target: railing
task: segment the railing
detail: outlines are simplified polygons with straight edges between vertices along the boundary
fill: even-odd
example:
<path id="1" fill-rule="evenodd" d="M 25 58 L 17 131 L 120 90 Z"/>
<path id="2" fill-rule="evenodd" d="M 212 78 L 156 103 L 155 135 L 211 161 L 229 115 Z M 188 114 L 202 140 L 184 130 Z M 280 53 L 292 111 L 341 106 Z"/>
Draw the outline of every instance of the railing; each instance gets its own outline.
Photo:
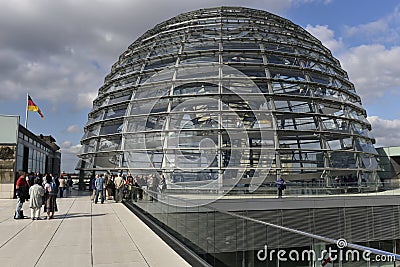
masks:
<path id="1" fill-rule="evenodd" d="M 323 197 L 344 196 L 348 197 L 367 196 L 400 196 L 400 185 L 393 183 L 380 183 L 377 185 L 370 183 L 364 183 L 360 186 L 355 183 L 344 183 L 340 184 L 334 182 L 328 185 L 321 181 L 317 183 L 297 182 L 286 182 L 286 188 L 283 192 L 283 197 Z M 277 184 L 274 182 L 261 184 L 255 192 L 250 192 L 249 188 L 249 184 L 244 184 L 228 185 L 220 187 L 215 183 L 211 185 L 211 181 L 207 181 L 210 183 L 205 185 L 198 183 L 191 182 L 185 183 L 178 183 L 173 187 L 168 186 L 164 191 L 167 195 L 184 198 L 185 195 L 194 196 L 201 199 L 220 198 L 230 199 L 235 198 L 272 198 L 277 197 Z M 161 188 L 157 187 L 157 191 L 160 192 Z M 148 189 L 147 185 L 142 188 Z"/>
<path id="2" fill-rule="evenodd" d="M 128 205 L 134 205 L 183 242 L 214 266 L 261 266 L 267 259 L 273 265 L 279 266 L 281 261 L 295 261 L 296 266 L 325 266 L 329 263 L 339 264 L 339 266 L 395 266 L 396 262 L 400 261 L 400 255 L 380 248 L 368 246 L 368 242 L 362 245 L 348 242 L 341 237 L 333 238 L 324 236 L 266 221 L 265 218 L 254 218 L 246 215 L 248 211 L 233 212 L 213 207 L 218 198 L 212 199 L 212 203 L 203 200 L 210 200 L 210 195 L 192 194 L 172 195 L 166 192 L 152 191 L 145 188 L 132 188 L 131 194 L 126 196 Z M 392 244 L 391 250 L 399 249 L 400 239 L 397 244 Z M 293 247 L 283 245 L 285 237 Z M 396 229 L 396 236 L 400 236 L 400 229 Z M 225 258 L 229 254 L 229 259 Z"/>

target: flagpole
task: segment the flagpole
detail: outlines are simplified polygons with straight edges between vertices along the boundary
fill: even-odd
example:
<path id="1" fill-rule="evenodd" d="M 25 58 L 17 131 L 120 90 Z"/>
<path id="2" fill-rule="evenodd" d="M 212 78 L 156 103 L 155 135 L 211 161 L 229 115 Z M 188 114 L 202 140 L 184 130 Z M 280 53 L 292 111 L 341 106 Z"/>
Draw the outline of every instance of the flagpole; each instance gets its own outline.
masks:
<path id="1" fill-rule="evenodd" d="M 26 104 L 26 110 L 25 123 L 25 127 L 27 130 L 28 122 L 28 102 L 29 94 L 27 91 Z"/>

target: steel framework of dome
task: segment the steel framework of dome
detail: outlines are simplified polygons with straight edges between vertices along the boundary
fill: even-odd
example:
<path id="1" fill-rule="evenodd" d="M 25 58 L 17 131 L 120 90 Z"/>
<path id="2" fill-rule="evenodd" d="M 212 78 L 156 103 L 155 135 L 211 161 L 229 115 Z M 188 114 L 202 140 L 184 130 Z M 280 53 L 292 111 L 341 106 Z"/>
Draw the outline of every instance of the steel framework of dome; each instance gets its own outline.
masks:
<path id="1" fill-rule="evenodd" d="M 279 176 L 294 181 L 319 181 L 327 187 L 338 181 L 357 186 L 374 186 L 378 185 L 376 153 L 370 133 L 371 128 L 359 96 L 339 62 L 321 42 L 299 26 L 288 20 L 264 11 L 237 7 L 218 7 L 184 13 L 157 25 L 137 39 L 119 58 L 111 70 L 93 103 L 81 142 L 83 146 L 78 169 L 89 172 L 107 170 L 113 172 L 121 171 L 166 178 L 169 189 L 183 185 L 208 188 L 213 187 L 220 188 L 240 183 L 256 188 L 266 182 L 274 182 Z"/>

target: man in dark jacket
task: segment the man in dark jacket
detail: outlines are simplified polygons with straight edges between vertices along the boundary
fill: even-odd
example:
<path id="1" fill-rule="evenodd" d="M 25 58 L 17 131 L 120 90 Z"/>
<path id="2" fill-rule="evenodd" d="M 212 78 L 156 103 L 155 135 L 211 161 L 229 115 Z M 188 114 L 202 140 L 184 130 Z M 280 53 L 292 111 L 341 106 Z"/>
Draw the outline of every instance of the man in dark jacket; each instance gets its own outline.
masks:
<path id="1" fill-rule="evenodd" d="M 22 219 L 24 218 L 22 208 L 23 204 L 29 197 L 28 191 L 29 189 L 28 184 L 26 178 L 26 173 L 22 173 L 17 180 L 15 190 L 16 188 L 16 195 L 18 200 L 17 202 L 15 214 L 14 218 L 17 219 Z"/>
<path id="2" fill-rule="evenodd" d="M 284 180 L 281 178 L 280 178 L 276 181 L 278 192 L 278 198 L 282 198 L 282 194 L 283 190 L 285 190 L 286 189 L 286 185 Z"/>

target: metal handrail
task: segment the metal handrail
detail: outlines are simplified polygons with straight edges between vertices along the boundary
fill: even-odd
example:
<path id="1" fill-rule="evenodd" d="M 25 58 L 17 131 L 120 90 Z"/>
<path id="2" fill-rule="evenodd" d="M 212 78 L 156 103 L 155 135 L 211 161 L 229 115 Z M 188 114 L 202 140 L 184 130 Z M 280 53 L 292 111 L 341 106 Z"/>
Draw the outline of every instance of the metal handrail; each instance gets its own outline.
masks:
<path id="1" fill-rule="evenodd" d="M 213 211 L 250 221 L 286 231 L 315 239 L 326 242 L 331 244 L 335 244 L 344 239 L 335 239 L 322 236 L 295 229 L 263 221 L 228 211 L 224 211 L 207 205 L 203 205 L 202 208 L 207 208 Z M 394 257 L 396 261 L 400 261 L 400 255 L 395 253 L 390 252 L 369 247 L 355 244 L 347 242 L 345 247 L 363 251 L 367 251 L 379 255 L 391 257 Z M 163 194 L 164 197 L 173 198 L 181 201 L 188 202 L 193 202 L 191 200 L 165 194 Z M 159 192 L 152 191 L 148 189 L 142 189 L 146 194 L 152 195 L 159 194 Z M 159 199 L 158 200 L 166 204 L 168 203 Z"/>

